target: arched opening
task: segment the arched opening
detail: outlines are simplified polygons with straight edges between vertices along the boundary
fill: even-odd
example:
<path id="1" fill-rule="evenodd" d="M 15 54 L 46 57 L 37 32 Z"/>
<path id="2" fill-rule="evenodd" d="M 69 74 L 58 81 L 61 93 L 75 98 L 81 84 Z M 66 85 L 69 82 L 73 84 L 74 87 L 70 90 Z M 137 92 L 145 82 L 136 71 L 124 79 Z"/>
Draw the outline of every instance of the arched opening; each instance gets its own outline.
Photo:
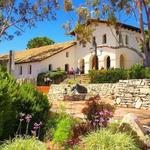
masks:
<path id="1" fill-rule="evenodd" d="M 85 64 L 84 59 L 81 59 L 79 62 L 79 67 L 81 74 L 84 74 L 85 73 L 84 69 L 85 71 L 84 67 L 85 69 Z"/>
<path id="2" fill-rule="evenodd" d="M 111 67 L 111 63 L 110 56 L 106 56 L 104 59 L 104 63 L 105 69 L 110 69 Z"/>
<path id="3" fill-rule="evenodd" d="M 89 69 L 92 70 L 98 70 L 98 56 L 94 55 L 90 57 Z"/>
<path id="4" fill-rule="evenodd" d="M 110 61 L 111 63 L 110 58 L 108 55 L 107 60 L 107 69 L 110 69 Z"/>
<path id="5" fill-rule="evenodd" d="M 124 69 L 125 65 L 124 67 L 124 56 L 122 55 L 120 55 L 120 68 Z"/>
<path id="6" fill-rule="evenodd" d="M 69 72 L 69 64 L 65 64 L 65 72 Z"/>

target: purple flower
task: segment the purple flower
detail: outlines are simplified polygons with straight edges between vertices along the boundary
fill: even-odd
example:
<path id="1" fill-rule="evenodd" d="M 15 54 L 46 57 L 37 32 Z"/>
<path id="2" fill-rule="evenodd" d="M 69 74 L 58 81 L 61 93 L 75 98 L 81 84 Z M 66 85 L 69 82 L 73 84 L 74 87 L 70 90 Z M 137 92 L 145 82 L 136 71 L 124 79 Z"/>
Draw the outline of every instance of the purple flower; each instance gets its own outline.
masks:
<path id="1" fill-rule="evenodd" d="M 92 126 L 96 126 L 96 123 L 95 122 L 91 123 L 94 125 Z"/>
<path id="2" fill-rule="evenodd" d="M 24 119 L 22 118 L 21 118 L 19 119 L 21 123 Z"/>
<path id="3" fill-rule="evenodd" d="M 102 118 L 100 118 L 100 123 L 103 123 L 105 120 Z"/>
<path id="4" fill-rule="evenodd" d="M 100 110 L 99 115 L 103 115 L 104 113 L 105 112 L 101 111 Z"/>
<path id="5" fill-rule="evenodd" d="M 39 126 L 41 127 L 43 124 L 40 120 Z"/>
<path id="6" fill-rule="evenodd" d="M 24 113 L 20 113 L 20 117 L 22 118 L 26 115 Z"/>
<path id="7" fill-rule="evenodd" d="M 99 119 L 96 119 L 93 121 L 98 122 L 99 122 Z"/>
<path id="8" fill-rule="evenodd" d="M 104 113 L 106 114 L 110 112 L 106 109 L 104 109 Z"/>
<path id="9" fill-rule="evenodd" d="M 108 115 L 113 116 L 113 113 L 111 112 L 108 113 L 110 114 Z"/>
<path id="10" fill-rule="evenodd" d="M 36 131 L 35 130 L 31 130 L 31 133 L 34 135 L 36 135 Z"/>
<path id="11" fill-rule="evenodd" d="M 34 127 L 32 127 L 36 130 L 38 129 L 42 126 L 42 122 L 39 123 L 39 124 L 35 122 L 34 125 Z"/>
<path id="12" fill-rule="evenodd" d="M 34 127 L 38 127 L 39 125 L 39 124 L 35 122 L 34 125 Z"/>
<path id="13" fill-rule="evenodd" d="M 29 113 L 25 118 L 27 123 L 29 123 L 32 118 L 32 117 Z"/>
<path id="14" fill-rule="evenodd" d="M 20 119 L 19 119 L 21 123 L 24 119 L 25 115 L 24 113 L 23 113 L 18 114 L 20 115 Z"/>

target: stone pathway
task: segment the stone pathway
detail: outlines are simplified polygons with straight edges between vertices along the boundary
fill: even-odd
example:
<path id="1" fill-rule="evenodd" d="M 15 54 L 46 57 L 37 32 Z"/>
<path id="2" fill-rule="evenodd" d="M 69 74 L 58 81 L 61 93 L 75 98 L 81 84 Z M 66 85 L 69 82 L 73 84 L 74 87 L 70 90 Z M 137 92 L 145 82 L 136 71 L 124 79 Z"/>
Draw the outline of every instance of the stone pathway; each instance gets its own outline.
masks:
<path id="1" fill-rule="evenodd" d="M 53 105 L 52 110 L 55 111 L 59 111 L 60 109 L 60 107 L 64 107 L 65 111 L 70 114 L 74 116 L 74 117 L 83 118 L 84 118 L 84 116 L 81 111 L 84 106 L 86 101 L 52 101 Z M 118 120 L 122 119 L 125 114 L 129 113 L 133 113 L 137 115 L 139 119 L 139 120 L 142 125 L 147 127 L 150 128 L 150 110 L 137 109 L 133 108 L 126 108 L 116 107 L 116 110 L 114 116 L 115 119 L 120 119 Z M 112 105 L 112 100 L 104 98 L 101 98 L 103 99 L 99 101 L 103 101 L 109 103 L 111 103 Z"/>

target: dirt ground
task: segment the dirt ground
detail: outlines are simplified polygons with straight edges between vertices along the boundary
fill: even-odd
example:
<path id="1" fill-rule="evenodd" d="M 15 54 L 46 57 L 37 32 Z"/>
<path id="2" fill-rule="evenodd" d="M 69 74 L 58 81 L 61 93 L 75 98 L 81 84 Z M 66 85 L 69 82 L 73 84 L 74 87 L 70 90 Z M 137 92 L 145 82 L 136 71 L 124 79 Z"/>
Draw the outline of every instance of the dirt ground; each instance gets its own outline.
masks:
<path id="1" fill-rule="evenodd" d="M 81 111 L 84 106 L 86 101 L 56 101 L 58 100 L 51 102 L 53 103 L 52 110 L 54 111 L 58 111 L 61 109 L 59 108 L 64 108 L 66 112 L 74 116 L 74 117 L 83 118 L 84 118 L 84 116 Z M 116 107 L 116 110 L 114 116 L 115 119 L 122 119 L 124 115 L 130 113 L 134 113 L 138 117 L 141 124 L 150 128 L 150 110 L 146 110 L 140 109 L 130 108 Z M 108 98 L 103 98 L 99 101 L 102 101 L 108 103 L 113 104 L 112 100 Z"/>

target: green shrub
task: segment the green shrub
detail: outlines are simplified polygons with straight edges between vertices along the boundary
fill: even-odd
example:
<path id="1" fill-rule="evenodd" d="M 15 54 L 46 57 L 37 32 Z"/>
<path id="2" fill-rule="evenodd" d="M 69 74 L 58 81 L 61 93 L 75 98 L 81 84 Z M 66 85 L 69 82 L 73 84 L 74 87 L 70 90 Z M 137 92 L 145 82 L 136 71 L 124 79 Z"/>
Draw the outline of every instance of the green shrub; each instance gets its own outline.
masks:
<path id="1" fill-rule="evenodd" d="M 18 114 L 21 112 L 32 115 L 32 118 L 30 124 L 29 130 L 31 130 L 34 123 L 36 122 L 40 122 L 40 121 L 45 125 L 49 116 L 49 112 L 51 105 L 50 105 L 46 95 L 44 95 L 40 92 L 37 91 L 35 87 L 31 84 L 22 84 L 19 91 L 19 95 L 15 102 L 14 100 L 13 106 L 15 107 Z M 44 134 L 42 129 L 41 136 Z M 25 126 L 23 129 L 23 133 L 25 130 Z"/>
<path id="2" fill-rule="evenodd" d="M 122 79 L 127 79 L 127 74 L 126 70 L 120 69 L 115 69 L 113 70 L 90 70 L 89 72 L 89 76 L 92 84 L 93 83 L 113 83 L 117 82 Z"/>
<path id="3" fill-rule="evenodd" d="M 15 107 L 13 106 L 14 102 L 15 101 L 16 101 L 19 95 L 19 85 L 17 84 L 16 83 L 11 76 L 9 76 L 6 72 L 0 71 L 0 140 L 1 140 L 14 134 L 14 129 L 16 126 L 16 120 L 17 112 Z"/>
<path id="4" fill-rule="evenodd" d="M 18 117 L 21 112 L 27 114 L 31 114 L 32 116 L 32 123 L 40 121 L 42 121 L 44 125 L 48 117 L 48 113 L 50 108 L 48 100 L 46 96 L 45 96 L 41 93 L 37 91 L 36 91 L 35 87 L 29 84 L 25 84 L 21 85 L 17 84 L 15 80 L 5 72 L 0 71 L 0 140 L 3 140 L 14 136 L 17 130 L 19 123 L 19 119 Z M 25 127 L 24 128 L 24 124 L 22 128 L 22 133 L 24 133 Z M 30 124 L 30 130 L 31 128 L 31 124 Z"/>
<path id="5" fill-rule="evenodd" d="M 140 150 L 136 144 L 131 136 L 124 133 L 113 133 L 109 130 L 103 129 L 95 132 L 91 133 L 87 136 L 83 138 L 81 143 L 78 149 L 83 150 L 81 149 L 88 150 Z"/>
<path id="6" fill-rule="evenodd" d="M 146 72 L 144 72 L 145 76 L 146 79 L 150 79 L 150 67 L 146 67 L 144 71 Z"/>
<path id="7" fill-rule="evenodd" d="M 53 71 L 44 73 L 40 73 L 37 78 L 37 85 L 41 86 L 42 85 L 46 85 L 48 84 L 44 82 L 44 78 L 47 77 L 51 79 L 52 81 L 52 83 L 59 83 L 64 80 L 67 76 L 66 72 L 61 70 L 55 70 L 57 71 Z"/>
<path id="8" fill-rule="evenodd" d="M 77 80 L 73 79 L 69 79 L 68 81 L 67 79 L 67 84 L 77 84 L 79 82 Z"/>
<path id="9" fill-rule="evenodd" d="M 9 141 L 4 144 L 0 147 L 1 150 L 46 150 L 46 144 L 41 142 L 38 140 L 34 138 L 16 138 L 11 141 Z"/>
<path id="10" fill-rule="evenodd" d="M 52 112 L 51 111 L 49 117 L 45 126 L 45 129 L 46 133 L 44 137 L 45 140 L 52 140 L 56 129 L 57 125 L 59 122 L 61 118 L 61 114 L 56 113 Z"/>
<path id="11" fill-rule="evenodd" d="M 147 150 L 147 146 L 146 145 L 140 138 L 137 134 L 131 127 L 129 124 L 125 123 L 120 124 L 122 123 L 120 121 L 118 122 L 113 122 L 109 124 L 108 129 L 111 130 L 112 133 L 120 133 L 118 132 L 123 133 L 125 133 L 129 135 L 131 135 L 131 136 L 134 140 L 136 144 L 136 146 L 137 144 L 139 148 L 143 150 Z"/>
<path id="12" fill-rule="evenodd" d="M 143 68 L 143 66 L 139 64 L 136 64 L 132 66 L 128 71 L 128 78 L 131 79 L 141 79 L 145 78 L 144 66 Z"/>
<path id="13" fill-rule="evenodd" d="M 134 79 L 150 79 L 150 67 L 146 67 L 146 68 L 139 64 L 137 64 L 133 65 L 130 69 L 123 70 L 125 69 L 120 69 L 104 70 L 91 70 L 89 71 L 89 75 L 91 83 L 115 83 L 119 81 L 119 80 Z"/>
<path id="14" fill-rule="evenodd" d="M 57 125 L 56 130 L 54 133 L 54 137 L 53 139 L 54 143 L 58 144 L 59 145 L 64 146 L 69 139 L 70 139 L 72 134 L 72 130 L 71 130 L 75 122 L 70 116 L 63 118 L 59 121 Z"/>

